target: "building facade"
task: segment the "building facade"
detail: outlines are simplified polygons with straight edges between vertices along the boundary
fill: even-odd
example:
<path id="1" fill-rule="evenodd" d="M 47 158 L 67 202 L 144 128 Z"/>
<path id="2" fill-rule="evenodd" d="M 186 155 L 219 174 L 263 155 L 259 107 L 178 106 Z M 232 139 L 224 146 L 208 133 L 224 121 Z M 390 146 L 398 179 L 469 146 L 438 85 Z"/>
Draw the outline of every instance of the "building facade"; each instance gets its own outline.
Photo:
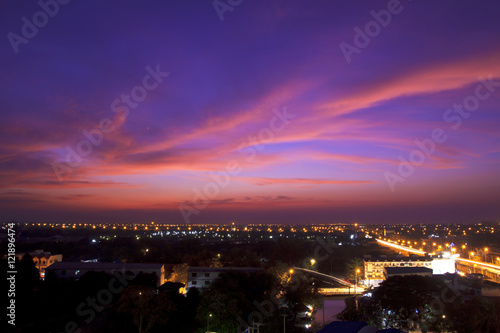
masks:
<path id="1" fill-rule="evenodd" d="M 213 282 L 219 278 L 221 274 L 229 272 L 238 272 L 251 273 L 261 271 L 263 270 L 260 268 L 236 267 L 190 267 L 188 270 L 187 285 L 186 289 L 188 290 L 193 287 L 200 288 L 206 288 Z"/>
<path id="2" fill-rule="evenodd" d="M 28 254 L 32 256 L 34 264 L 39 271 L 41 279 L 45 279 L 45 271 L 48 266 L 56 262 L 62 262 L 62 254 L 51 254 L 51 252 L 45 252 L 42 250 L 36 250 Z M 20 261 L 25 254 L 25 253 L 16 254 L 16 256 Z"/>
<path id="3" fill-rule="evenodd" d="M 91 271 L 98 272 L 104 272 L 112 275 L 116 273 L 121 274 L 126 274 L 136 276 L 140 273 L 147 274 L 154 274 L 158 277 L 157 286 L 158 287 L 166 282 L 165 275 L 165 268 L 163 264 L 128 263 L 107 263 L 85 262 L 57 262 L 47 267 L 46 272 L 48 273 L 53 273 L 58 279 L 72 279 L 77 280 L 86 273 Z"/>
<path id="4" fill-rule="evenodd" d="M 434 275 L 432 269 L 424 267 L 385 267 L 383 268 L 384 274 L 384 278 L 386 279 L 390 277 L 397 276 L 406 276 L 413 275 L 426 276 L 430 276 Z"/>
<path id="5" fill-rule="evenodd" d="M 382 256 L 374 258 L 364 258 L 364 283 L 368 285 L 377 285 L 385 280 L 384 271 L 384 267 L 421 267 L 430 269 L 433 275 L 439 274 L 455 273 L 456 269 L 455 266 L 455 262 L 453 258 L 436 258 L 428 256 L 413 256 L 407 257 L 399 256 L 391 257 Z"/>

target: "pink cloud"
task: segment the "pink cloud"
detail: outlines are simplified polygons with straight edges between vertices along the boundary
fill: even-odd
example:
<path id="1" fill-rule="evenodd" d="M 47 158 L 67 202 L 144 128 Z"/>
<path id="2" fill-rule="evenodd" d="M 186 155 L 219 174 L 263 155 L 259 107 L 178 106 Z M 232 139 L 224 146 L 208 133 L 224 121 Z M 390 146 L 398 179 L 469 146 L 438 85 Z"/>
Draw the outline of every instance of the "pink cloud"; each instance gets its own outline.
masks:
<path id="1" fill-rule="evenodd" d="M 349 113 L 372 106 L 380 102 L 404 96 L 409 96 L 423 94 L 430 94 L 443 91 L 458 89 L 473 83 L 478 82 L 478 76 L 488 77 L 490 75 L 496 77 L 500 77 L 500 64 L 498 61 L 500 54 L 496 53 L 488 56 L 454 63 L 447 65 L 439 65 L 432 68 L 428 68 L 412 73 L 405 73 L 400 77 L 385 83 L 375 82 L 372 87 L 363 87 L 361 91 L 340 99 L 336 99 L 318 105 L 316 110 L 320 116 L 331 115 L 336 116 Z"/>
<path id="2" fill-rule="evenodd" d="M 361 184 L 374 183 L 374 181 L 358 180 L 338 180 L 316 179 L 294 178 L 273 178 L 251 177 L 241 177 L 237 179 L 243 181 L 253 184 L 264 186 L 269 185 L 282 184 L 286 184 L 302 186 L 311 186 L 328 184 L 331 185 L 357 185 Z"/>

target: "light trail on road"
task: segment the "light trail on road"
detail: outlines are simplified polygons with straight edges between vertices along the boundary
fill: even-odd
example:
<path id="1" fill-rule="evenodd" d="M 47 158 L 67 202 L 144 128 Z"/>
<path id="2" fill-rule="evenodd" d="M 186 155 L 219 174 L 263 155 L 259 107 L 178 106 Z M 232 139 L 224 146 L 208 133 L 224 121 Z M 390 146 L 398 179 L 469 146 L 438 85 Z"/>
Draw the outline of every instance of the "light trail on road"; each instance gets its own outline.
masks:
<path id="1" fill-rule="evenodd" d="M 378 239 L 375 240 L 387 246 L 402 250 L 403 251 L 409 252 L 422 255 L 425 255 L 429 253 L 422 251 L 411 248 L 406 247 L 388 242 Z"/>
<path id="2" fill-rule="evenodd" d="M 492 272 L 498 274 L 500 273 L 500 266 L 486 263 L 472 260 L 458 257 L 450 257 L 456 261 L 461 262 L 464 264 L 472 264 L 478 267 Z M 375 240 L 383 245 L 404 251 L 424 255 L 430 255 L 430 253 L 418 250 L 395 244 L 385 241 L 378 239 Z"/>
<path id="3" fill-rule="evenodd" d="M 476 261 L 457 257 L 459 258 L 455 258 L 455 260 L 474 264 L 478 266 L 481 266 L 493 269 L 497 271 L 497 273 L 500 273 L 500 266 Z"/>

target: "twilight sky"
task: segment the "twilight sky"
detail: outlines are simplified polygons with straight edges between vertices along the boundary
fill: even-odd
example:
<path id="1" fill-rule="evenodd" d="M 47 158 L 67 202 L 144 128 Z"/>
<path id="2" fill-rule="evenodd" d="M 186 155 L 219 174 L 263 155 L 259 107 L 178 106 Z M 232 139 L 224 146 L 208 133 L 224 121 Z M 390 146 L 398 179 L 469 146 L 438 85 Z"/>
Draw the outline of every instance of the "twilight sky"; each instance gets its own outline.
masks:
<path id="1" fill-rule="evenodd" d="M 500 2 L 496 0 L 472 1 L 415 1 L 247 0 L 93 1 L 63 0 L 21 1 L 7 0 L 0 5 L 1 58 L 0 77 L 0 220 L 72 222 L 271 223 L 390 222 L 474 222 L 500 219 Z"/>

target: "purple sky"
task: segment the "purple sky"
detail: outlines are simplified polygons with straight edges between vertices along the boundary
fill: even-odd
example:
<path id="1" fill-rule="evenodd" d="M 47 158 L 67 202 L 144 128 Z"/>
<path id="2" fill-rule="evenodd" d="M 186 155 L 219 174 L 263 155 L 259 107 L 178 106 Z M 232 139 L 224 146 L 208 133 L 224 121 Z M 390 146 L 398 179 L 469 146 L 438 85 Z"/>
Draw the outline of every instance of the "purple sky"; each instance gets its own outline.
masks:
<path id="1" fill-rule="evenodd" d="M 38 221 L 212 223 L 442 222 L 446 223 L 500 220 L 500 2 L 495 0 L 475 1 L 277 1 L 220 0 L 215 8 L 212 1 L 75 1 L 42 0 L 48 16 L 37 1 L 5 1 L 0 5 L 2 42 L 0 92 L 0 220 Z"/>

